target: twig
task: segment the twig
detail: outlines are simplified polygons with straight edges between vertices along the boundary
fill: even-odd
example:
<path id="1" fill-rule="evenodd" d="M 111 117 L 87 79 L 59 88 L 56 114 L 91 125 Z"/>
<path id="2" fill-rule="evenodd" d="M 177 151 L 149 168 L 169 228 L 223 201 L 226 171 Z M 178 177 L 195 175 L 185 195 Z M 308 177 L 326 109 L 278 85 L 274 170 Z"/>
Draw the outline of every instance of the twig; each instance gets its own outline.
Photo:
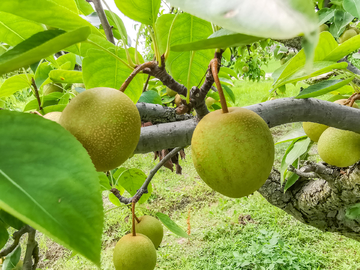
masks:
<path id="1" fill-rule="evenodd" d="M 13 233 L 13 237 L 14 241 L 10 246 L 6 248 L 1 251 L 0 252 L 0 257 L 4 257 L 11 253 L 17 247 L 19 243 L 20 239 L 24 234 L 29 232 L 31 227 L 27 225 L 25 225 L 19 230 Z"/>
<path id="2" fill-rule="evenodd" d="M 293 172 L 301 177 L 306 178 L 318 178 L 333 182 L 335 178 L 339 177 L 339 172 L 327 166 L 323 163 L 322 162 L 316 163 L 311 162 L 307 161 L 304 166 L 299 169 L 297 169 L 291 165 L 288 168 L 289 171 Z"/>
<path id="3" fill-rule="evenodd" d="M 112 32 L 112 28 L 109 23 L 106 17 L 106 15 L 102 6 L 100 0 L 92 0 L 92 1 L 94 4 L 95 9 L 99 17 L 105 33 L 107 40 L 115 44 L 115 42 L 114 37 Z"/>
<path id="4" fill-rule="evenodd" d="M 135 221 L 135 197 L 132 202 L 132 235 L 135 236 L 136 236 Z"/>
<path id="5" fill-rule="evenodd" d="M 211 60 L 210 65 L 211 71 L 214 78 L 219 95 L 223 113 L 228 113 L 228 109 L 222 87 L 218 76 L 218 72 L 220 64 L 218 61 L 219 60 L 215 57 Z"/>
<path id="6" fill-rule="evenodd" d="M 34 251 L 38 244 L 37 243 L 35 239 L 36 230 L 29 226 L 28 238 L 26 251 L 24 260 L 23 269 L 26 270 L 31 270 L 36 269 L 36 265 L 34 263 L 33 265 L 33 257 Z M 36 259 L 34 260 L 35 262 L 36 260 Z"/>
<path id="7" fill-rule="evenodd" d="M 149 74 L 143 88 L 143 91 L 141 92 L 145 92 L 147 88 L 151 75 Z"/>
<path id="8" fill-rule="evenodd" d="M 32 76 L 32 85 L 34 89 L 36 98 L 37 98 L 39 108 L 39 112 L 40 110 L 43 114 L 44 113 L 43 110 L 42 105 L 41 107 L 41 102 L 37 86 L 36 85 L 35 79 Z"/>
<path id="9" fill-rule="evenodd" d="M 156 173 L 166 162 L 178 152 L 183 148 L 181 147 L 176 147 L 163 158 L 150 172 L 147 178 L 140 189 L 137 192 L 133 197 L 129 198 L 124 197 L 120 195 L 120 191 L 113 187 L 110 191 L 118 198 L 121 203 L 128 204 L 134 202 L 138 202 L 142 195 L 146 193 L 148 193 L 148 186 Z"/>
<path id="10" fill-rule="evenodd" d="M 123 93 L 132 80 L 138 73 L 146 68 L 150 68 L 150 69 L 158 65 L 157 64 L 157 63 L 153 61 L 150 61 L 136 67 L 134 70 L 125 81 L 122 85 L 119 90 Z"/>

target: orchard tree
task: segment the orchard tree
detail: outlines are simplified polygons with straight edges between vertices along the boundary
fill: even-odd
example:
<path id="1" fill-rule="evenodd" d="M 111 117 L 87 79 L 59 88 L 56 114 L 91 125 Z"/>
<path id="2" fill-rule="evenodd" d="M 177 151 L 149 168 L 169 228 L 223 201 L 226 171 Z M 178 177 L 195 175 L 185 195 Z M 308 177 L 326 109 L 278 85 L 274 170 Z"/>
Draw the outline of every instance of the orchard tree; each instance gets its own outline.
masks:
<path id="1" fill-rule="evenodd" d="M 263 103 L 248 106 L 245 111 L 264 123 L 265 129 L 293 122 L 311 122 L 350 132 L 337 146 L 330 146 L 347 159 L 348 153 L 355 153 L 355 160 L 343 167 L 329 161 L 316 163 L 304 160 L 313 143 L 302 131 L 296 131 L 285 139 L 291 143 L 283 158 L 280 171 L 271 168 L 272 156 L 269 171 L 252 159 L 250 163 L 234 160 L 240 164 L 216 164 L 225 175 L 230 170 L 240 168 L 253 176 L 255 171 L 265 171 L 266 175 L 260 185 L 249 188 L 241 176 L 228 176 L 239 180 L 249 194 L 257 189 L 265 199 L 302 222 L 324 231 L 336 232 L 359 241 L 360 221 L 360 174 L 357 154 L 360 148 L 358 141 L 360 110 L 351 107 L 358 98 L 360 71 L 348 61 L 348 56 L 360 48 L 360 35 L 357 27 L 360 5 L 357 0 L 330 1 L 290 0 L 237 1 L 201 0 L 168 0 L 171 7 L 169 15 L 160 10 L 161 0 L 114 1 L 124 15 L 141 23 L 138 36 L 145 33 L 155 59 L 146 62 L 137 50 L 138 42 L 132 47 L 122 20 L 112 11 L 103 9 L 100 0 L 32 0 L 1 0 L 0 5 L 0 73 L 5 79 L 0 88 L 0 246 L 0 257 L 6 257 L 3 268 L 18 264 L 21 252 L 19 242 L 22 235 L 28 235 L 23 269 L 36 269 L 39 258 L 39 248 L 35 238 L 36 230 L 41 232 L 99 265 L 103 222 L 102 191 L 110 191 L 109 199 L 115 203 L 131 204 L 133 212 L 133 235 L 141 228 L 136 228 L 135 204 L 146 202 L 152 192 L 151 179 L 158 170 L 170 160 L 176 161 L 176 154 L 190 144 L 196 127 L 212 111 L 218 108 L 221 116 L 234 110 L 231 105 L 235 98 L 227 78 L 239 76 L 234 70 L 221 66 L 222 58 L 231 61 L 231 53 L 238 48 L 254 48 L 254 44 L 283 43 L 274 53 L 284 60 L 284 64 L 272 74 L 274 83 Z M 131 118 L 121 130 L 126 130 L 124 138 L 134 136 L 136 141 L 129 154 L 142 154 L 155 151 L 161 156 L 161 162 L 147 175 L 137 168 L 127 169 L 112 165 L 108 168 L 98 165 L 88 145 L 79 137 L 88 132 L 96 139 L 89 144 L 101 149 L 100 159 L 112 159 L 118 152 L 118 137 L 110 138 L 117 143 L 108 145 L 103 138 L 112 132 L 107 123 L 99 119 L 104 110 L 118 115 L 123 105 L 116 112 L 116 98 L 107 98 L 105 107 L 99 107 L 97 102 L 109 88 L 116 89 L 114 96 L 124 92 L 133 107 L 137 108 L 143 125 L 139 139 L 127 129 L 140 123 Z M 94 122 L 101 128 L 77 133 L 65 125 L 80 115 L 83 104 L 72 105 L 88 92 L 94 105 L 84 106 L 95 114 L 88 117 L 88 124 Z M 270 100 L 278 91 L 286 91 L 286 85 L 305 80 L 311 81 L 312 85 L 300 91 L 296 97 Z M 231 146 L 221 144 L 224 138 L 216 137 L 228 127 L 221 125 L 214 132 L 212 144 L 237 152 L 249 160 L 241 146 L 233 150 Z M 345 106 L 313 98 L 336 90 L 342 95 L 333 97 L 332 101 L 346 97 Z M 267 150 L 271 156 L 272 142 L 262 145 L 263 139 L 256 139 L 253 146 L 258 156 Z M 186 236 L 163 214 L 159 213 L 158 218 L 172 230 Z M 20 113 L 13 106 L 24 96 L 30 99 Z M 221 193 L 232 197 L 245 195 L 227 194 L 231 183 L 224 183 Z M 10 226 L 16 229 L 11 242 L 7 229 Z M 154 260 L 154 250 L 146 264 L 153 268 Z M 243 140 L 245 144 L 257 136 L 256 131 Z M 207 107 L 204 100 L 209 97 L 217 101 Z M 126 252 L 121 244 L 114 254 Z M 241 62 L 238 67 L 245 73 L 249 71 Z M 229 129 L 230 133 L 244 123 L 240 122 Z M 100 89 L 100 95 L 91 94 L 94 88 Z M 251 70 L 256 70 L 257 61 L 252 61 Z M 214 156 L 207 146 L 201 150 Z M 218 190 L 216 186 L 204 179 L 213 189 Z M 67 112 L 71 106 L 75 108 L 73 114 Z M 131 197 L 124 196 L 124 190 L 128 191 Z M 200 175 L 199 164 L 194 164 Z M 58 112 L 56 117 L 47 114 Z"/>

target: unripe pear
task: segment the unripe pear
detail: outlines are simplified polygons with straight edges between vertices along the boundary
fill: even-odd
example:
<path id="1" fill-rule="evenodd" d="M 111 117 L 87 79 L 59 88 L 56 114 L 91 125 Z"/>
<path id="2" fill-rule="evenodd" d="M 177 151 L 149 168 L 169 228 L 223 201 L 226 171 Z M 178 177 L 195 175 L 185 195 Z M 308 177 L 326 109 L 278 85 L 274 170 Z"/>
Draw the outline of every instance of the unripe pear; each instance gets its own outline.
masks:
<path id="1" fill-rule="evenodd" d="M 176 96 L 177 92 L 172 90 L 173 89 L 171 89 L 167 87 L 166 88 L 166 92 L 169 97 L 173 97 Z"/>
<path id="2" fill-rule="evenodd" d="M 334 102 L 334 103 L 341 104 L 341 105 L 345 105 L 345 103 L 349 100 L 347 99 L 340 99 L 335 101 Z M 354 108 L 359 108 L 359 106 L 354 102 L 352 106 Z M 350 104 L 346 104 L 346 106 L 350 107 Z"/>
<path id="3" fill-rule="evenodd" d="M 116 270 L 153 270 L 156 265 L 156 251 L 154 246 L 151 240 L 147 236 L 137 233 L 135 237 L 131 234 L 128 234 L 121 238 L 116 245 L 114 250 L 113 259 L 114 265 Z"/>
<path id="4" fill-rule="evenodd" d="M 236 198 L 246 196 L 252 193 L 261 187 L 265 182 L 271 171 L 274 159 L 274 145 L 272 135 L 265 121 L 258 115 L 252 111 L 242 108 L 230 107 L 228 113 L 224 113 L 220 110 L 213 111 L 205 116 L 198 124 L 193 134 L 191 146 L 192 152 L 192 157 L 195 168 L 202 180 L 214 190 L 226 196 Z"/>
<path id="5" fill-rule="evenodd" d="M 139 113 L 135 105 L 129 97 L 120 91 L 112 88 L 99 87 L 87 90 L 74 97 L 62 112 L 59 123 L 77 138 L 88 152 L 97 171 L 106 171 L 111 170 L 119 166 L 129 158 L 133 153 L 138 143 L 140 136 L 141 122 Z"/>
<path id="6" fill-rule="evenodd" d="M 145 215 L 146 216 L 142 216 L 138 219 L 140 220 L 139 224 L 136 220 L 135 225 L 135 229 L 136 233 L 140 233 L 148 237 L 153 243 L 156 249 L 157 249 L 161 242 L 162 242 L 163 236 L 163 227 L 160 221 L 155 218 L 151 216 Z"/>
<path id="7" fill-rule="evenodd" d="M 341 43 L 342 43 L 353 37 L 357 35 L 357 33 L 354 29 L 351 29 L 347 30 L 340 36 L 339 41 Z"/>
<path id="8" fill-rule="evenodd" d="M 312 141 L 317 142 L 318 142 L 319 139 L 321 135 L 328 127 L 327 125 L 319 124 L 320 123 L 307 122 L 303 122 L 303 128 L 306 134 Z"/>
<path id="9" fill-rule="evenodd" d="M 249 72 L 249 66 L 245 65 L 247 66 L 243 66 L 242 69 L 242 71 L 245 73 Z"/>
<path id="10" fill-rule="evenodd" d="M 176 106 L 180 106 L 182 102 L 181 100 L 181 96 L 178 94 L 176 94 L 174 102 L 175 102 Z"/>
<path id="11" fill-rule="evenodd" d="M 43 90 L 43 95 L 47 95 L 54 92 L 63 92 L 63 89 L 61 84 L 59 83 L 51 83 L 44 85 Z"/>
<path id="12" fill-rule="evenodd" d="M 59 120 L 62 113 L 60 112 L 50 112 L 46 114 L 43 117 L 45 118 L 53 121 L 59 123 Z"/>
<path id="13" fill-rule="evenodd" d="M 320 138 L 318 142 L 318 152 L 322 160 L 331 165 L 339 167 L 346 167 L 351 165 L 360 160 L 360 134 L 350 131 L 343 130 L 330 127 L 324 131 Z"/>
<path id="14" fill-rule="evenodd" d="M 324 24 L 323 24 L 319 26 L 319 31 L 321 32 L 325 31 L 329 31 L 329 29 L 328 25 Z"/>
<path id="15" fill-rule="evenodd" d="M 214 104 L 216 103 L 216 100 L 215 99 L 211 97 L 207 97 L 205 101 L 206 106 L 209 108 Z"/>

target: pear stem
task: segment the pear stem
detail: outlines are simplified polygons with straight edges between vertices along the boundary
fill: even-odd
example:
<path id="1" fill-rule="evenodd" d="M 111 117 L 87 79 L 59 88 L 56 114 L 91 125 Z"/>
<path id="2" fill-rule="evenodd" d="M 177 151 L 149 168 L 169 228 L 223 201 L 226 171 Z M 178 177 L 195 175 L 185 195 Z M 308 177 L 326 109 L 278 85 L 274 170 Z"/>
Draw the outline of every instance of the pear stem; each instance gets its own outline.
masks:
<path id="1" fill-rule="evenodd" d="M 156 62 L 152 61 L 148 62 L 147 62 L 136 67 L 134 70 L 125 81 L 122 85 L 120 89 L 118 89 L 122 92 L 126 91 L 125 90 L 132 80 L 138 73 L 146 68 L 154 68 L 157 64 Z"/>
<path id="2" fill-rule="evenodd" d="M 132 235 L 135 236 L 136 236 L 135 223 L 135 200 L 133 200 L 132 203 Z"/>
<path id="3" fill-rule="evenodd" d="M 213 58 L 210 63 L 210 67 L 216 86 L 217 87 L 220 99 L 220 101 L 223 113 L 227 113 L 229 112 L 228 109 L 223 91 L 218 75 L 218 69 L 219 63 L 217 58 Z"/>

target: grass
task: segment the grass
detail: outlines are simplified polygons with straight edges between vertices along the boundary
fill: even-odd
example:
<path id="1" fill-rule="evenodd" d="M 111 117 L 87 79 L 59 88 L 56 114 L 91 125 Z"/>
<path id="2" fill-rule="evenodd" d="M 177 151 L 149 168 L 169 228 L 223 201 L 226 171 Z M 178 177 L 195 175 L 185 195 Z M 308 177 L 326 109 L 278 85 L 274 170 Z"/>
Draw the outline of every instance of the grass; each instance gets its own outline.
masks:
<path id="1" fill-rule="evenodd" d="M 322 232 L 315 228 L 303 224 L 281 210 L 268 203 L 259 193 L 239 199 L 230 199 L 215 192 L 202 182 L 192 164 L 190 148 L 186 148 L 186 159 L 180 162 L 183 169 L 183 175 L 177 175 L 163 168 L 156 174 L 152 182 L 154 191 L 147 203 L 137 206 L 137 215 L 147 214 L 152 215 L 159 211 L 166 214 L 187 232 L 188 228 L 187 220 L 190 221 L 190 239 L 180 238 L 165 228 L 164 238 L 157 252 L 157 269 L 180 270 L 202 269 L 207 270 L 246 269 L 315 269 L 360 270 L 360 243 L 336 234 Z M 116 242 L 124 235 L 130 232 L 131 224 L 130 211 L 126 206 L 116 207 L 109 202 L 107 193 L 103 193 L 105 215 L 102 252 L 101 270 L 113 270 L 112 255 Z M 37 237 L 40 248 L 40 263 L 38 267 L 42 269 L 72 270 L 79 269 L 98 269 L 80 255 L 71 252 L 38 232 Z M 236 98 L 235 106 L 245 106 L 261 102 L 268 95 L 272 84 L 271 80 L 254 83 L 247 81 L 237 81 L 233 88 Z M 127 168 L 139 168 L 148 174 L 158 161 L 153 161 L 153 153 L 143 155 L 136 155 L 122 165 Z M 275 140 L 301 124 L 295 123 L 273 128 L 272 132 Z M 281 158 L 287 148 L 286 144 L 276 145 L 276 156 L 275 167 L 279 167 Z M 293 96 L 297 94 L 301 85 L 287 87 L 286 93 L 281 94 L 277 97 Z"/>

